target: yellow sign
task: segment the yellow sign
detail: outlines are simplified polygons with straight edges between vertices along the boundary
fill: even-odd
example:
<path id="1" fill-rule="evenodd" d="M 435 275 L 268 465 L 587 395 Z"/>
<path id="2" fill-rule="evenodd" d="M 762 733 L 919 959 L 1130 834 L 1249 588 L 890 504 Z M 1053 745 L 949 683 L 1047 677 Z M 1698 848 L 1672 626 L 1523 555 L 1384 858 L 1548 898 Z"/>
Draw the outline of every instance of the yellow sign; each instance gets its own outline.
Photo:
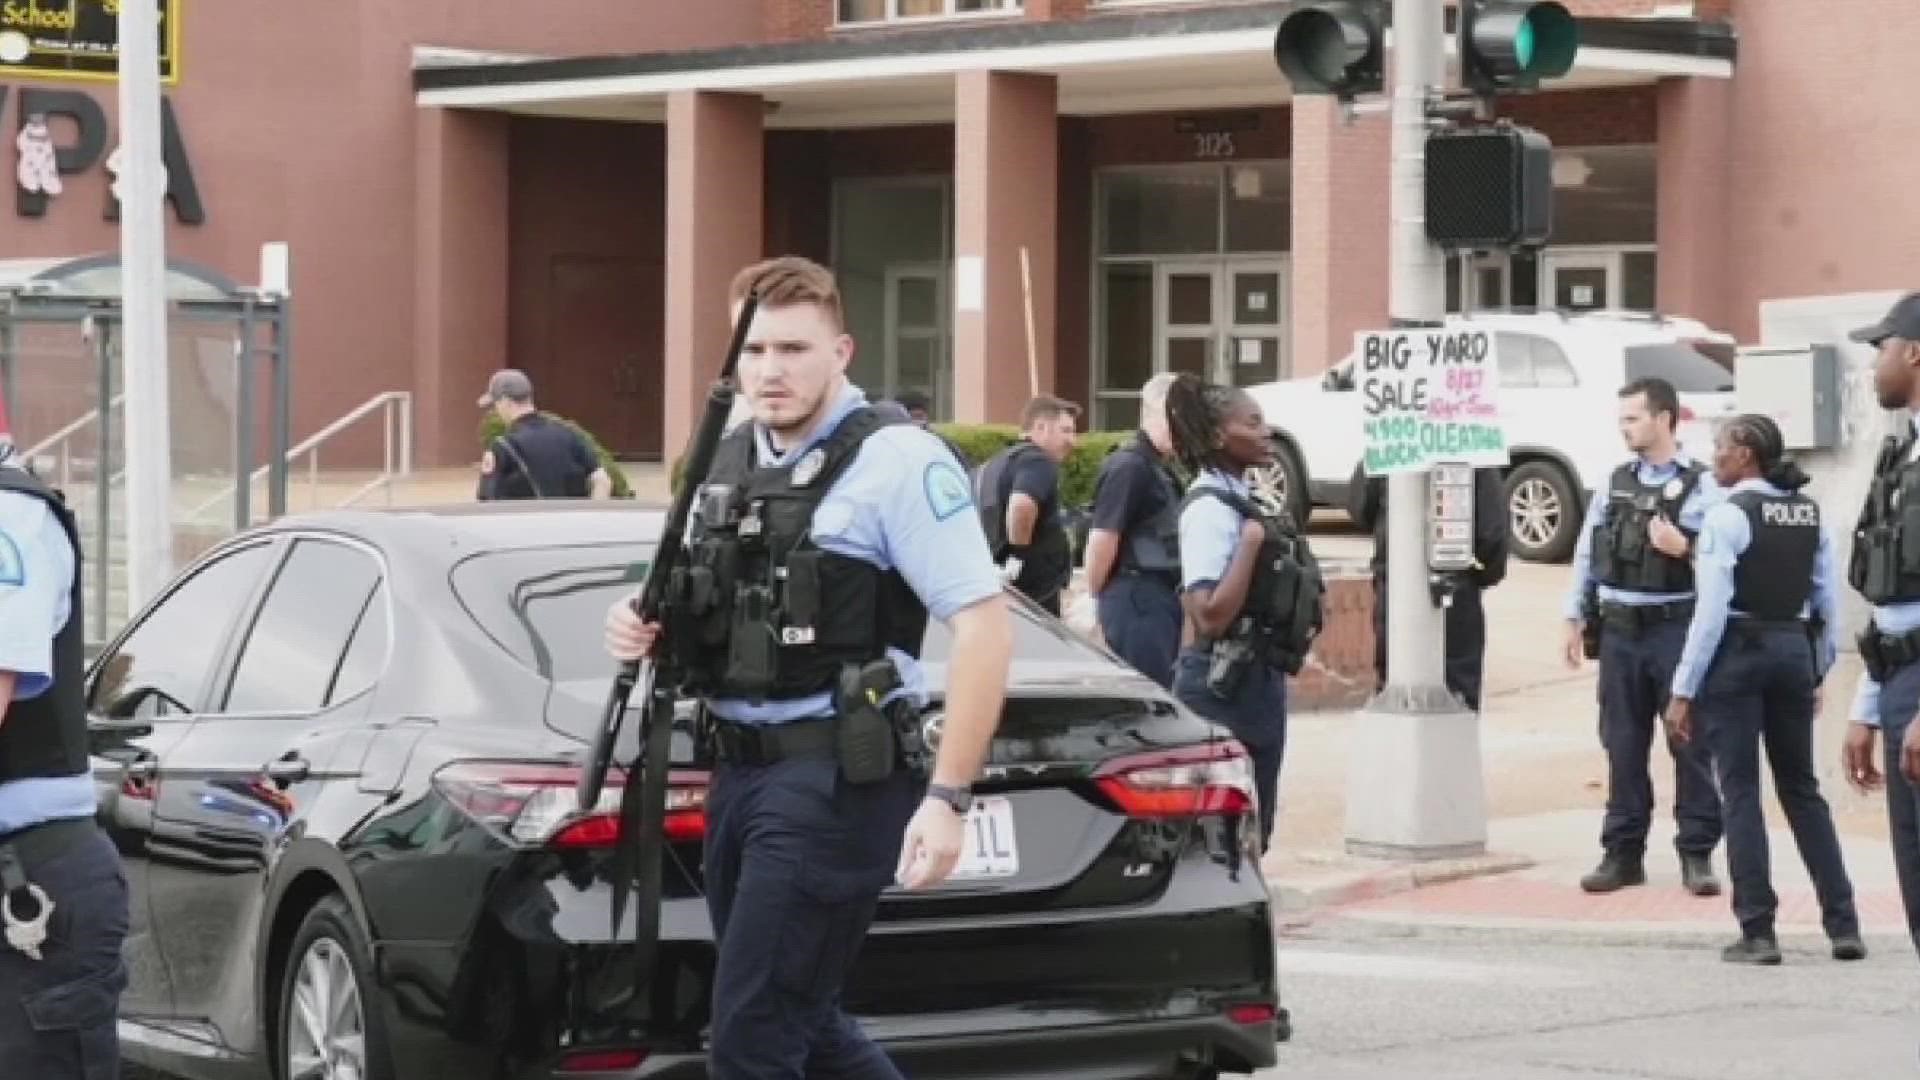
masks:
<path id="1" fill-rule="evenodd" d="M 123 0 L 0 0 L 0 80 L 9 77 L 117 81 L 118 53 L 118 20 Z M 144 0 L 156 9 L 159 20 L 160 81 L 169 85 L 177 84 L 181 27 L 180 0 Z"/>

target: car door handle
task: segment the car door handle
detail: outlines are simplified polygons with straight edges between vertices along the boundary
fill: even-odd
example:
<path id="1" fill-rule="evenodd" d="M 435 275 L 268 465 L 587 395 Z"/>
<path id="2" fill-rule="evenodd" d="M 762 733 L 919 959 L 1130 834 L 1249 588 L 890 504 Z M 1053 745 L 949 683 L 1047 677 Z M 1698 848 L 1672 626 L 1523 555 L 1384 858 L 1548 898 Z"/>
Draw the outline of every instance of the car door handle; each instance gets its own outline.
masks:
<path id="1" fill-rule="evenodd" d="M 266 777 L 282 787 L 306 780 L 311 774 L 311 764 L 304 758 L 293 757 L 279 759 L 269 763 L 264 770 Z"/>

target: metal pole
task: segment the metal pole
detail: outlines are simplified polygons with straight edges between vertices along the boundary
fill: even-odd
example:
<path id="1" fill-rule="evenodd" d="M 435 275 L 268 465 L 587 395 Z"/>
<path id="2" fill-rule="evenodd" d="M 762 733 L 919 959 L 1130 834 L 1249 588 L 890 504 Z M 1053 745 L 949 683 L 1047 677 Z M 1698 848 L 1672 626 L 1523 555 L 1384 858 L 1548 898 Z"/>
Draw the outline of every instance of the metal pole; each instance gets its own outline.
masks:
<path id="1" fill-rule="evenodd" d="M 17 377 L 15 353 L 15 330 L 12 301 L 9 297 L 4 306 L 0 308 L 0 399 L 11 409 L 18 410 L 20 401 L 17 391 Z M 26 432 L 14 432 L 16 439 L 24 441 Z"/>
<path id="2" fill-rule="evenodd" d="M 112 559 L 111 527 L 112 509 L 111 487 L 114 470 L 114 433 L 112 407 L 115 388 L 113 351 L 115 347 L 114 322 L 109 318 L 94 319 L 99 370 L 100 399 L 95 473 L 97 521 L 95 525 L 97 554 L 95 560 L 96 587 L 93 634 L 104 640 L 111 635 L 108 617 L 108 600 L 112 585 L 111 563 Z M 135 608 L 130 602 L 128 610 L 129 616 Z"/>
<path id="3" fill-rule="evenodd" d="M 276 300 L 273 324 L 273 407 L 268 501 L 270 515 L 276 519 L 287 514 L 286 499 L 288 480 L 287 454 L 290 444 L 290 365 L 292 340 L 290 325 L 292 303 L 290 295 L 283 294 Z"/>
<path id="4" fill-rule="evenodd" d="M 1444 684 L 1444 613 L 1431 598 L 1426 548 L 1431 477 L 1424 472 L 1388 476 L 1388 682 L 1358 720 L 1351 745 L 1346 838 L 1352 854 L 1403 859 L 1432 859 L 1472 855 L 1484 851 L 1486 827 L 1477 715 L 1464 709 Z M 1426 238 L 1424 217 L 1425 159 L 1429 94 L 1441 90 L 1445 72 L 1444 0 L 1394 0 L 1392 9 L 1390 315 L 1395 328 L 1439 324 L 1445 318 L 1445 265 L 1441 251 Z"/>
<path id="5" fill-rule="evenodd" d="M 157 593 L 172 573 L 171 456 L 164 218 L 165 175 L 162 157 L 158 42 L 159 0 L 124 0 L 118 18 L 121 156 L 121 246 L 127 441 L 128 575 L 129 611 Z"/>
<path id="6" fill-rule="evenodd" d="M 243 531 L 251 526 L 251 488 L 255 384 L 253 342 L 254 327 L 250 301 L 243 313 L 240 324 L 241 339 L 236 343 L 235 463 L 234 518 L 236 531 Z"/>

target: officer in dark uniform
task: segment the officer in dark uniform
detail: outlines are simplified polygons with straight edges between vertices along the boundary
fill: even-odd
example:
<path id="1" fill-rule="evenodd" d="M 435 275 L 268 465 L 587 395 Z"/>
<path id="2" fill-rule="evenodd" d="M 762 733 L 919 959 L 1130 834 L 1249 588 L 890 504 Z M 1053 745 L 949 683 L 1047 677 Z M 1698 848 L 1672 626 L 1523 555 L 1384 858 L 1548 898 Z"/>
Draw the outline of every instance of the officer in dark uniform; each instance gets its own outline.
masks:
<path id="1" fill-rule="evenodd" d="M 1857 642 L 1865 667 L 1843 752 L 1843 766 L 1849 782 L 1864 793 L 1886 786 L 1892 851 L 1911 938 L 1920 951 L 1920 721 L 1920 599 L 1920 475 L 1920 291 L 1903 296 L 1880 322 L 1851 334 L 1854 341 L 1870 344 L 1877 350 L 1874 378 L 1877 399 L 1883 408 L 1904 410 L 1910 418 L 1901 435 L 1887 437 L 1875 469 L 1874 479 L 1854 533 L 1848 583 L 1873 605 L 1872 622 Z M 1875 738 L 1884 734 L 1884 781 L 1876 757 Z"/>
<path id="2" fill-rule="evenodd" d="M 702 700 L 716 766 L 708 798 L 704 875 L 717 947 L 709 1073 L 718 1080 L 814 1077 L 897 1079 L 899 1072 L 840 1006 L 840 992 L 887 883 L 922 889 L 946 879 L 959 855 L 972 782 L 985 760 L 1003 702 L 1011 651 L 1011 619 L 963 473 L 939 441 L 909 422 L 887 422 L 843 376 L 853 352 L 831 272 L 805 259 L 782 258 L 747 268 L 732 283 L 734 311 L 750 287 L 762 296 L 739 362 L 740 379 L 755 418 L 721 441 L 689 535 L 688 564 L 704 581 L 670 608 L 673 625 L 642 624 L 626 602 L 608 613 L 607 648 L 622 660 L 646 655 L 658 640 L 689 666 L 687 691 Z M 952 637 L 942 727 L 930 780 L 901 760 L 900 748 L 927 699 L 917 657 L 929 614 L 948 623 Z"/>
<path id="3" fill-rule="evenodd" d="M 1830 538 L 1814 500 L 1799 492 L 1809 478 L 1784 456 L 1784 439 L 1771 418 L 1749 413 L 1728 423 L 1717 436 L 1714 477 L 1729 496 L 1706 514 L 1696 547 L 1697 602 L 1673 681 L 1666 726 L 1681 743 L 1705 740 L 1722 796 L 1733 909 L 1742 937 L 1722 953 L 1729 962 L 1778 964 L 1781 960 L 1774 924 L 1778 903 L 1770 882 L 1767 827 L 1760 801 L 1760 746 L 1764 742 L 1778 797 L 1818 895 L 1835 959 L 1858 960 L 1865 956 L 1854 896 L 1829 808 L 1819 792 L 1813 749 L 1819 687 L 1837 654 L 1837 582 Z"/>
<path id="4" fill-rule="evenodd" d="M 479 406 L 492 409 L 507 425 L 507 432 L 496 439 L 482 457 L 480 500 L 590 497 L 603 500 L 610 497 L 612 482 L 592 448 L 579 433 L 538 411 L 533 404 L 531 382 L 523 372 L 506 368 L 493 374 L 486 393 L 479 398 Z"/>
<path id="5" fill-rule="evenodd" d="M 1165 411 L 1166 394 L 1174 376 L 1162 372 L 1142 387 L 1140 429 L 1131 441 L 1115 449 L 1102 464 L 1096 483 L 1085 560 L 1087 588 L 1096 599 L 1099 625 L 1105 642 L 1118 656 L 1162 686 L 1170 688 L 1183 622 L 1178 592 L 1180 580 L 1179 542 L 1180 484 L 1166 464 L 1172 447 Z"/>
<path id="6" fill-rule="evenodd" d="M 1073 574 L 1073 552 L 1060 501 L 1060 466 L 1076 444 L 1077 404 L 1042 395 L 1029 401 L 1022 416 L 1023 438 L 985 462 L 975 479 L 982 520 L 995 561 L 1001 566 L 1003 578 L 1055 616 L 1061 615 L 1061 595 Z"/>
<path id="7" fill-rule="evenodd" d="M 1567 632 L 1563 656 L 1574 670 L 1589 653 L 1589 633 L 1598 635 L 1600 736 L 1609 761 L 1608 803 L 1601 836 L 1603 861 L 1580 882 L 1585 891 L 1600 893 L 1645 883 L 1644 852 L 1654 807 L 1649 758 L 1653 735 L 1666 704 L 1693 608 L 1692 544 L 1706 510 L 1724 495 L 1704 466 L 1683 453 L 1676 440 L 1679 406 L 1677 393 L 1668 381 L 1651 377 L 1629 383 L 1619 393 L 1619 425 L 1633 458 L 1613 471 L 1604 490 L 1594 493 L 1574 558 L 1575 582 L 1566 602 Z M 1667 739 L 1676 774 L 1676 842 L 1684 887 L 1698 896 L 1719 893 L 1710 857 L 1722 834 L 1719 803 L 1705 749 Z"/>
<path id="8" fill-rule="evenodd" d="M 38 1080 L 97 1080 L 118 1074 L 117 1004 L 129 978 L 120 954 L 129 923 L 127 887 L 118 854 L 94 818 L 98 806 L 89 760 L 78 533 L 63 499 L 30 474 L 13 453 L 0 401 L 0 920 L 7 932 L 0 940 L 0 1075 Z"/>
<path id="9" fill-rule="evenodd" d="M 1184 499 L 1179 526 L 1186 630 L 1174 677 L 1173 694 L 1202 716 L 1226 728 L 1248 750 L 1253 765 L 1263 852 L 1269 845 L 1275 819 L 1278 779 L 1286 741 L 1286 678 L 1299 672 L 1323 623 L 1324 581 L 1303 535 L 1284 511 L 1269 513 L 1253 501 L 1245 471 L 1272 464 L 1271 439 L 1257 402 L 1240 388 L 1205 383 L 1190 374 L 1180 374 L 1168 388 L 1167 411 L 1176 455 L 1195 478 Z"/>
<path id="10" fill-rule="evenodd" d="M 1479 711 L 1482 697 L 1486 627 L 1482 593 L 1504 579 L 1507 565 L 1509 528 L 1503 476 L 1498 468 L 1474 469 L 1474 567 L 1447 574 L 1443 583 L 1447 598 L 1444 622 L 1444 680 L 1448 689 L 1460 696 L 1469 710 Z M 1363 464 L 1356 466 L 1349 490 L 1349 512 L 1358 526 L 1375 534 L 1371 566 L 1374 592 L 1373 623 L 1375 646 L 1375 669 L 1381 685 L 1387 683 L 1387 489 L 1385 477 L 1366 477 Z"/>

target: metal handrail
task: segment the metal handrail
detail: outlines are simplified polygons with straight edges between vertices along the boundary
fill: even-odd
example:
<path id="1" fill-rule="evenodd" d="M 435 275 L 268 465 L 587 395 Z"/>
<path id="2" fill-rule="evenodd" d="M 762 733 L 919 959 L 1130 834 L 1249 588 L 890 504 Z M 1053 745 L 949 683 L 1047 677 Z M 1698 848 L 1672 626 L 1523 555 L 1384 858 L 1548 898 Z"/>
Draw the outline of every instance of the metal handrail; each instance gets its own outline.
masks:
<path id="1" fill-rule="evenodd" d="M 97 407 L 88 411 L 31 447 L 21 452 L 19 456 L 24 461 L 30 464 L 57 444 L 62 451 L 59 456 L 58 484 L 64 488 L 72 484 L 71 466 L 72 456 L 70 445 L 71 439 L 89 426 L 101 421 L 101 409 Z M 109 411 L 119 408 L 125 403 L 124 393 L 110 399 L 107 407 Z M 104 463 L 96 461 L 96 476 Z M 112 482 L 118 476 L 109 476 L 108 483 Z"/>
<path id="2" fill-rule="evenodd" d="M 283 459 L 289 467 L 303 455 L 308 457 L 309 493 L 316 493 L 319 485 L 319 449 L 328 441 L 376 411 L 385 410 L 383 462 L 381 472 L 336 505 L 351 506 L 375 490 L 384 486 L 391 506 L 394 482 L 411 475 L 413 469 L 411 392 L 391 389 L 377 394 L 286 451 Z M 232 496 L 239 487 L 235 481 L 191 510 L 186 516 L 192 520 Z M 272 461 L 260 466 L 248 476 L 250 486 L 268 475 L 272 468 Z"/>

